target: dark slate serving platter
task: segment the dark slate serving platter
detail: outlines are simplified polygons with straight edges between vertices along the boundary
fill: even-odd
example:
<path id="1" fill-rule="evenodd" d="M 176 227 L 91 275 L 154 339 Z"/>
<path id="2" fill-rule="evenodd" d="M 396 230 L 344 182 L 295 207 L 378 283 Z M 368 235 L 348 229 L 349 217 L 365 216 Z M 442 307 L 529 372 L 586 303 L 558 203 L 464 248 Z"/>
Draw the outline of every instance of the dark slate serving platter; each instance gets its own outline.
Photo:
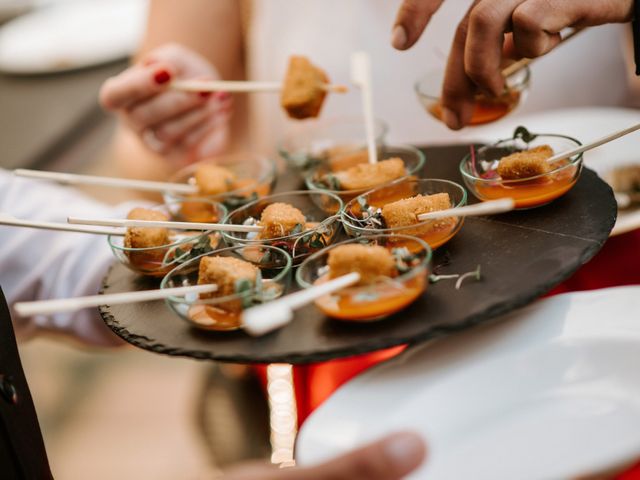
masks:
<path id="1" fill-rule="evenodd" d="M 378 323 L 350 324 L 327 319 L 311 305 L 297 312 L 295 321 L 286 327 L 261 338 L 252 338 L 241 332 L 223 333 L 202 331 L 194 328 L 178 317 L 161 301 L 117 306 L 103 306 L 100 311 L 106 324 L 123 339 L 141 348 L 163 354 L 241 363 L 311 363 L 355 355 L 399 345 L 420 343 L 441 335 L 467 328 L 528 304 L 568 277 L 598 252 L 614 225 L 617 209 L 611 189 L 592 171 L 585 169 L 578 183 L 568 194 L 549 205 L 534 210 L 514 212 L 488 218 L 468 218 L 460 233 L 434 254 L 434 265 L 440 274 L 468 272 L 481 265 L 483 277 L 480 282 L 467 281 L 461 290 L 455 290 L 453 281 L 442 281 L 431 285 L 424 295 L 407 309 Z M 450 179 L 462 183 L 457 165 L 469 146 L 449 146 L 425 149 L 427 160 L 422 177 Z M 141 278 L 120 265 L 115 265 L 104 280 L 104 294 L 157 287 L 157 281 Z M 299 186 L 294 175 L 283 175 L 277 190 L 291 190 Z"/>

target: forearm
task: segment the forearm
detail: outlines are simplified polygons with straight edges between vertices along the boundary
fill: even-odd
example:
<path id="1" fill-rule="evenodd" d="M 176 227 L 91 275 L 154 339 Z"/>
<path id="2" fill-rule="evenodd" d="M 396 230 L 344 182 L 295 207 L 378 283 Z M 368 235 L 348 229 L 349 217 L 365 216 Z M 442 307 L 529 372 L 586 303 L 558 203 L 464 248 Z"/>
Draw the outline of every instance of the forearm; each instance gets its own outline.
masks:
<path id="1" fill-rule="evenodd" d="M 106 238 L 102 236 L 0 226 L 0 281 L 10 306 L 17 301 L 27 301 L 97 294 L 101 281 L 112 260 Z M 70 215 L 95 216 L 115 216 L 114 208 L 91 200 L 72 189 L 14 177 L 8 172 L 0 170 L 0 211 L 8 213 L 18 218 L 62 222 Z M 17 333 L 22 337 L 30 336 L 39 331 L 54 331 L 71 335 L 85 342 L 106 345 L 118 343 L 118 339 L 104 327 L 95 310 L 85 310 L 76 313 L 23 319 L 13 315 Z"/>

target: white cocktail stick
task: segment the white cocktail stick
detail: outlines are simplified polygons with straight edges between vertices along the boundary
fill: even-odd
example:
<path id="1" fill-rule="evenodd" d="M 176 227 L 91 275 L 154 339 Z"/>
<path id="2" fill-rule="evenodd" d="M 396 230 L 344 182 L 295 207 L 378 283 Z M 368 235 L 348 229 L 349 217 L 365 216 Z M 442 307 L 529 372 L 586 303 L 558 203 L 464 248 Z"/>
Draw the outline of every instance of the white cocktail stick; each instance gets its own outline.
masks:
<path id="1" fill-rule="evenodd" d="M 197 80 L 178 80 L 171 83 L 171 88 L 182 91 L 197 92 L 217 92 L 242 93 L 255 93 L 259 92 L 272 93 L 279 93 L 283 88 L 282 82 L 237 81 L 219 81 Z M 346 93 L 349 88 L 343 85 L 326 84 L 322 88 L 328 92 L 339 93 Z"/>
<path id="2" fill-rule="evenodd" d="M 503 198 L 503 199 L 488 201 L 473 205 L 437 211 L 421 214 L 417 216 L 419 221 L 435 220 L 445 218 L 474 216 L 489 215 L 511 211 L 515 208 L 515 201 L 511 198 Z"/>
<path id="3" fill-rule="evenodd" d="M 640 123 L 613 133 L 595 141 L 555 155 L 547 160 L 547 162 L 552 163 L 580 154 L 593 149 L 637 131 L 640 130 Z"/>
<path id="4" fill-rule="evenodd" d="M 89 296 L 63 299 L 59 299 L 29 302 L 19 302 L 14 305 L 16 312 L 23 317 L 28 317 L 36 315 L 47 315 L 64 312 L 74 311 L 86 308 L 97 307 L 103 305 L 113 305 L 134 303 L 164 299 L 173 296 L 180 296 L 192 293 L 209 293 L 217 290 L 217 285 L 213 284 L 201 285 L 142 291 Z"/>
<path id="5" fill-rule="evenodd" d="M 124 236 L 125 232 L 121 229 L 109 228 L 100 228 L 85 226 L 73 226 L 63 223 L 36 221 L 17 219 L 7 214 L 0 214 L 0 225 L 50 230 L 58 231 L 82 233 L 119 236 Z"/>
<path id="6" fill-rule="evenodd" d="M 198 186 L 186 184 L 149 181 L 97 176 L 42 171 L 23 169 L 17 169 L 13 171 L 16 176 L 47 180 L 65 184 L 79 185 L 78 184 L 132 189 L 142 191 L 163 192 L 167 191 L 184 194 L 198 194 Z"/>
<path id="7" fill-rule="evenodd" d="M 508 77 L 518 72 L 523 69 L 527 66 L 531 64 L 535 59 L 529 58 L 523 58 L 513 63 L 504 69 L 503 68 L 502 73 L 503 77 Z M 572 38 L 578 33 L 584 29 L 581 28 L 577 28 L 562 37 L 561 44 Z"/>
<path id="8" fill-rule="evenodd" d="M 282 327 L 289 323 L 293 318 L 293 311 L 302 307 L 323 296 L 355 284 L 360 280 L 360 273 L 353 272 L 329 281 L 280 298 L 276 300 L 245 310 L 242 315 L 243 328 L 250 334 L 254 336 L 260 336 Z"/>
<path id="9" fill-rule="evenodd" d="M 120 219 L 96 219 L 76 217 L 68 217 L 68 223 L 73 224 L 102 226 L 121 227 L 142 227 L 167 228 L 177 230 L 200 230 L 207 231 L 211 230 L 220 231 L 247 232 L 260 232 L 264 227 L 257 225 L 245 225 L 231 224 L 209 223 L 183 222 L 144 220 Z"/>
<path id="10" fill-rule="evenodd" d="M 372 74 L 371 61 L 369 55 L 365 52 L 354 52 L 351 57 L 351 79 L 354 84 L 360 88 L 365 125 L 369 163 L 377 163 L 377 149 L 375 135 L 375 125 L 373 107 Z"/>

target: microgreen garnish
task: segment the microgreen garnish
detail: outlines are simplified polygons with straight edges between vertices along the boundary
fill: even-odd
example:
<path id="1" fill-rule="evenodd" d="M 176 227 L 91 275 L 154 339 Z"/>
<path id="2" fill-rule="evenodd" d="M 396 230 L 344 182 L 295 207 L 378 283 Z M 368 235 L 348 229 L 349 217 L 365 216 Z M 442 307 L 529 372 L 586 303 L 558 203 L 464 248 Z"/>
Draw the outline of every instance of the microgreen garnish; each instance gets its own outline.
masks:
<path id="1" fill-rule="evenodd" d="M 182 248 L 191 244 L 179 246 L 169 250 L 165 256 L 163 263 L 168 264 L 174 263 L 181 264 L 197 257 L 215 251 L 211 244 L 211 239 L 210 234 L 202 234 L 197 240 L 195 244 L 190 248 Z"/>
<path id="2" fill-rule="evenodd" d="M 417 254 L 413 254 L 405 247 L 391 249 L 391 252 L 395 260 L 398 273 L 402 274 L 410 271 L 413 266 L 415 266 L 416 262 L 419 258 Z"/>
<path id="3" fill-rule="evenodd" d="M 304 225 L 300 223 L 297 223 L 294 227 L 289 234 L 291 235 L 295 235 L 300 233 L 303 231 L 304 227 Z"/>
<path id="4" fill-rule="evenodd" d="M 528 129 L 523 126 L 518 126 L 515 130 L 513 135 L 513 139 L 516 140 L 520 139 L 528 144 L 534 141 L 537 137 L 537 135 L 531 133 Z"/>
<path id="5" fill-rule="evenodd" d="M 331 173 L 327 173 L 318 179 L 318 184 L 323 187 L 333 191 L 341 190 L 341 185 L 339 180 L 337 176 Z"/>
<path id="6" fill-rule="evenodd" d="M 476 269 L 473 271 L 462 274 L 455 274 L 441 275 L 431 274 L 429 277 L 429 282 L 433 284 L 437 283 L 442 280 L 456 280 L 455 289 L 460 290 L 464 281 L 469 278 L 474 278 L 478 281 L 480 281 L 482 277 L 481 274 L 481 267 L 479 264 Z"/>
<path id="7" fill-rule="evenodd" d="M 263 255 L 260 261 L 260 265 L 266 265 L 271 263 L 272 259 L 272 251 L 270 250 L 266 250 L 266 251 Z"/>
<path id="8" fill-rule="evenodd" d="M 358 227 L 366 229 L 386 229 L 386 223 L 382 214 L 382 209 L 373 207 L 369 205 L 364 197 L 358 197 L 357 202 L 361 210 L 361 215 L 358 219 L 354 214 L 350 215 Z"/>

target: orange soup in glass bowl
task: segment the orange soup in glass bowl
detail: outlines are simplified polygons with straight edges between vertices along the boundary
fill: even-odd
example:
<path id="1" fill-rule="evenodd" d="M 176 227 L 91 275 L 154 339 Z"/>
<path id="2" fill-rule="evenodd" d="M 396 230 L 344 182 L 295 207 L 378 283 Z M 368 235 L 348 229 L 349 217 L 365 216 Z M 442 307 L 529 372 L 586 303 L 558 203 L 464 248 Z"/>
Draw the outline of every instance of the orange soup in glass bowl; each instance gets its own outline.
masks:
<path id="1" fill-rule="evenodd" d="M 169 272 L 161 282 L 161 288 L 169 288 L 207 284 L 218 284 L 218 291 L 208 294 L 190 294 L 183 296 L 171 296 L 165 302 L 180 317 L 196 328 L 213 331 L 231 331 L 240 329 L 242 312 L 247 308 L 276 299 L 284 294 L 290 283 L 291 257 L 284 251 L 276 247 L 266 246 L 255 247 L 247 246 L 238 246 L 222 249 L 193 258 Z"/>
<path id="2" fill-rule="evenodd" d="M 109 235 L 108 242 L 116 259 L 131 270 L 142 275 L 153 277 L 162 277 L 173 268 L 192 257 L 217 249 L 222 241 L 221 234 L 213 231 L 204 232 L 199 230 L 192 231 L 150 227 L 129 227 L 125 236 Z M 132 209 L 127 218 L 138 220 L 154 220 L 186 222 L 219 223 L 226 217 L 227 211 L 224 205 L 204 199 L 193 198 L 187 201 L 175 201 L 149 207 Z"/>
<path id="3" fill-rule="evenodd" d="M 183 183 L 197 187 L 199 191 L 194 196 L 198 198 L 204 198 L 224 204 L 228 209 L 233 209 L 270 194 L 276 182 L 276 164 L 272 159 L 253 153 L 237 153 L 212 158 L 197 162 L 182 169 L 172 176 L 169 181 L 175 183 Z M 189 200 L 190 196 L 173 192 L 166 192 L 163 199 L 167 202 Z"/>
<path id="4" fill-rule="evenodd" d="M 424 166 L 425 156 L 423 152 L 413 146 L 405 145 L 383 145 L 379 150 L 378 164 L 369 165 L 367 152 L 341 157 L 336 162 L 322 163 L 309 170 L 305 179 L 307 188 L 313 191 L 327 192 L 339 196 L 345 203 L 371 189 L 398 179 L 418 174 Z"/>
<path id="5" fill-rule="evenodd" d="M 463 159 L 460 165 L 460 171 L 469 190 L 480 200 L 494 200 L 502 198 L 513 198 L 517 209 L 526 209 L 538 207 L 549 203 L 568 192 L 577 182 L 583 166 L 583 155 L 579 154 L 550 164 L 545 160 L 556 154 L 571 150 L 581 145 L 579 141 L 567 136 L 556 134 L 532 134 L 520 126 L 514 134 L 513 138 L 500 141 L 492 145 L 472 149 L 470 154 Z"/>
<path id="6" fill-rule="evenodd" d="M 347 203 L 341 214 L 342 223 L 348 236 L 359 237 L 375 234 L 392 234 L 417 237 L 429 244 L 432 250 L 442 246 L 454 237 L 462 227 L 463 219 L 454 217 L 435 220 L 419 221 L 417 215 L 446 209 L 463 207 L 467 201 L 467 194 L 465 188 L 453 181 L 437 179 L 416 179 L 406 178 L 370 191 Z"/>
<path id="7" fill-rule="evenodd" d="M 418 238 L 399 235 L 374 235 L 335 244 L 311 256 L 302 263 L 295 274 L 300 287 L 305 288 L 324 283 L 331 279 L 354 271 L 361 274 L 361 281 L 357 284 L 317 299 L 314 305 L 326 315 L 335 319 L 352 322 L 369 322 L 383 319 L 405 308 L 422 295 L 428 285 L 432 252 L 429 246 Z"/>
<path id="8" fill-rule="evenodd" d="M 482 93 L 477 94 L 475 98 L 475 105 L 469 126 L 476 126 L 494 122 L 504 117 L 510 113 L 524 100 L 529 86 L 531 73 L 527 67 L 507 77 L 507 87 L 501 96 L 492 97 Z M 438 120 L 443 122 L 440 98 L 442 85 L 444 78 L 444 69 L 432 71 L 419 79 L 415 84 L 415 91 L 421 103 L 429 114 Z"/>

